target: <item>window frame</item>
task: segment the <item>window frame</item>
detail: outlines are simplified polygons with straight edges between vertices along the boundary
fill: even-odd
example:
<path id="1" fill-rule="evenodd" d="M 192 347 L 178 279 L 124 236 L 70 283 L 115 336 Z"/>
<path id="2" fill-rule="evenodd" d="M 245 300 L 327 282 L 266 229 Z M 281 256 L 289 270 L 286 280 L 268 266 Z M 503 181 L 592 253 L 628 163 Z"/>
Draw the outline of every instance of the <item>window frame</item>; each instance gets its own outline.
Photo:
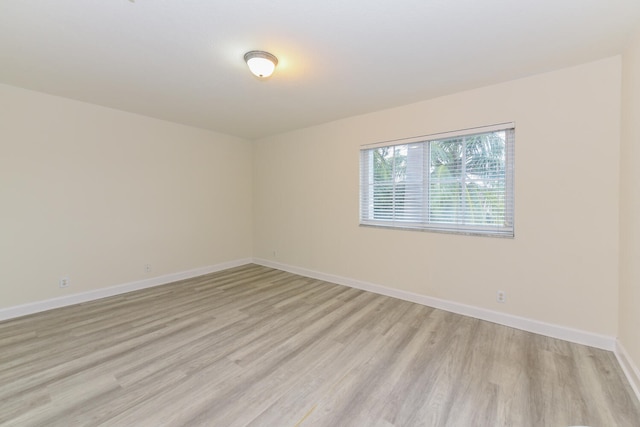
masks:
<path id="1" fill-rule="evenodd" d="M 515 122 L 492 125 L 408 138 L 363 145 L 360 147 L 359 206 L 359 222 L 360 226 L 459 234 L 511 238 L 515 236 L 514 212 L 515 208 L 514 174 L 515 158 Z M 431 142 L 443 142 L 457 138 L 466 139 L 477 135 L 494 133 L 495 132 L 505 132 L 504 174 L 500 174 L 499 180 L 504 183 L 504 223 L 497 225 L 480 225 L 462 221 L 450 223 L 436 222 L 431 221 L 430 196 L 432 180 L 430 180 L 431 160 Z M 387 148 L 395 150 L 400 146 L 406 146 L 408 151 L 411 145 L 414 150 L 418 145 L 422 146 L 421 190 L 411 193 L 411 196 L 422 193 L 420 200 L 408 199 L 417 206 L 421 204 L 421 208 L 414 208 L 414 212 L 421 211 L 415 220 L 400 218 L 405 210 L 398 211 L 396 204 L 398 200 L 396 189 L 395 174 L 396 161 L 394 152 L 392 178 L 392 195 L 388 203 L 392 206 L 387 214 L 390 218 L 374 218 L 376 208 L 373 199 L 375 184 L 373 176 L 374 171 L 372 150 Z M 458 179 L 463 189 L 469 180 L 463 165 Z M 410 185 L 405 177 L 403 185 Z M 463 190 L 452 195 L 461 195 Z M 469 215 L 468 209 L 463 215 Z M 402 203 L 406 202 L 403 195 Z"/>

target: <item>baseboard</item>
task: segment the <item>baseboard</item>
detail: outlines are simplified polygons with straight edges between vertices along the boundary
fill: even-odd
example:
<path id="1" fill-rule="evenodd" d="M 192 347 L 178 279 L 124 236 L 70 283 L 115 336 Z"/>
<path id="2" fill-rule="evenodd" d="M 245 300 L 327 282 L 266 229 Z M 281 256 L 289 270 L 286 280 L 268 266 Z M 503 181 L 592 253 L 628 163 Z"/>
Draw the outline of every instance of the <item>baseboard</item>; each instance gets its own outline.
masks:
<path id="1" fill-rule="evenodd" d="M 151 278 L 99 289 L 41 301 L 26 304 L 2 309 L 0 309 L 0 321 L 14 318 L 62 307 L 95 300 L 147 288 L 166 284 L 215 272 L 251 263 L 252 259 L 246 258 L 217 264 L 185 271 Z"/>
<path id="2" fill-rule="evenodd" d="M 636 366 L 631 358 L 618 339 L 617 343 L 615 352 L 614 352 L 619 363 L 631 386 L 637 397 L 640 401 L 640 369 Z"/>
<path id="3" fill-rule="evenodd" d="M 408 301 L 479 319 L 550 337 L 606 350 L 613 351 L 635 394 L 640 400 L 640 371 L 628 354 L 622 344 L 614 338 L 507 314 L 405 291 L 386 287 L 359 280 L 324 273 L 258 258 L 246 258 L 156 277 L 57 298 L 0 309 L 0 321 L 103 298 L 170 283 L 252 263 L 281 270 L 300 275 L 367 291 Z"/>
<path id="4" fill-rule="evenodd" d="M 616 351 L 616 338 L 606 336 L 517 316 L 436 298 L 401 290 L 389 288 L 379 285 L 358 280 L 324 273 L 258 258 L 253 258 L 254 263 L 304 276 L 351 287 L 424 305 L 514 328 L 546 336 L 610 351 Z"/>
<path id="5" fill-rule="evenodd" d="M 257 264 L 309 277 L 384 295 L 499 324 L 567 341 L 616 352 L 622 348 L 614 338 L 512 315 L 392 288 L 354 279 L 319 272 L 259 258 L 246 258 L 195 269 L 161 276 L 57 298 L 0 309 L 0 321 L 44 311 L 161 285 L 251 263 Z M 637 375 L 637 370 L 621 350 L 621 357 L 626 360 L 624 366 L 626 370 Z"/>

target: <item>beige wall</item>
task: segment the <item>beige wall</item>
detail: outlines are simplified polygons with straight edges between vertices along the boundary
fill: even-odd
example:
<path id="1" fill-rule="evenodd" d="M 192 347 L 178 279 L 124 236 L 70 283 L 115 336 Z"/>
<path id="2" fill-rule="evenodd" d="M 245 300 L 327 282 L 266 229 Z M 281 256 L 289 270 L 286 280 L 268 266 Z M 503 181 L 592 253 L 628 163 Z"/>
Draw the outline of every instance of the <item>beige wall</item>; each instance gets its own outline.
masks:
<path id="1" fill-rule="evenodd" d="M 251 146 L 248 142 L 223 135 L 12 87 L 0 84 L 0 308 L 82 292 L 251 256 L 252 237 L 251 232 Z M 59 290 L 58 278 L 69 274 L 71 287 Z M 153 271 L 146 275 L 142 266 L 150 263 Z"/>
<path id="2" fill-rule="evenodd" d="M 618 212 L 621 58 L 615 57 L 592 63 L 366 115 L 355 117 L 256 141 L 254 152 L 254 257 L 498 311 L 610 336 L 617 335 L 618 311 Z M 358 227 L 358 152 L 361 144 L 498 123 L 516 121 L 516 182 L 515 239 L 502 239 Z M 498 304 L 495 300 L 496 289 L 507 291 L 507 304 Z"/>
<path id="3" fill-rule="evenodd" d="M 640 161 L 640 30 L 633 39 L 623 57 L 622 82 L 622 124 L 620 206 L 620 303 L 619 338 L 636 366 L 640 368 L 640 178 L 638 165 Z"/>
<path id="4" fill-rule="evenodd" d="M 633 181 L 623 183 L 623 199 L 619 199 L 621 57 L 605 60 L 279 135 L 251 143 L 227 136 L 7 86 L 0 85 L 0 261 L 0 308 L 91 290 L 252 256 L 256 257 L 601 334 L 617 336 L 619 320 L 621 336 L 638 364 L 639 344 L 633 333 L 638 327 L 638 287 L 639 269 L 630 262 L 640 251 L 638 231 L 639 193 Z M 358 227 L 358 151 L 361 144 L 496 123 L 516 121 L 516 239 L 486 238 Z M 624 60 L 625 87 L 635 84 L 633 91 L 625 90 L 624 117 L 638 117 L 638 89 L 637 45 Z M 622 156 L 627 162 L 638 139 L 638 125 L 627 119 Z M 60 276 L 69 274 L 72 286 L 62 290 L 56 285 Z M 507 304 L 495 303 L 495 291 L 507 291 Z M 622 293 L 618 299 L 619 250 L 621 250 Z M 632 168 L 623 164 L 622 177 L 633 175 Z M 143 273 L 144 263 L 152 264 L 152 275 Z M 623 239 L 618 242 L 620 219 Z"/>

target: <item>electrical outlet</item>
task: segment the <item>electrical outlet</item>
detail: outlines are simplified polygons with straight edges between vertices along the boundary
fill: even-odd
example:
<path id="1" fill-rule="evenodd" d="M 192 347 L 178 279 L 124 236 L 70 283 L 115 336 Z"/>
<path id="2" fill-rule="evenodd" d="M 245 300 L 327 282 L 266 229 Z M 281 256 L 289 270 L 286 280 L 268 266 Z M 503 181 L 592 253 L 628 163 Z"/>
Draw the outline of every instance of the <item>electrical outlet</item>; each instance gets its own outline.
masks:
<path id="1" fill-rule="evenodd" d="M 146 274 L 150 273 L 152 269 L 151 268 L 151 264 L 145 264 L 144 267 L 144 271 Z"/>
<path id="2" fill-rule="evenodd" d="M 506 301 L 506 293 L 503 291 L 497 291 L 496 298 L 497 302 L 500 303 L 505 303 Z"/>
<path id="3" fill-rule="evenodd" d="M 65 288 L 69 286 L 69 278 L 67 277 L 63 277 L 59 279 L 59 287 L 61 288 Z"/>

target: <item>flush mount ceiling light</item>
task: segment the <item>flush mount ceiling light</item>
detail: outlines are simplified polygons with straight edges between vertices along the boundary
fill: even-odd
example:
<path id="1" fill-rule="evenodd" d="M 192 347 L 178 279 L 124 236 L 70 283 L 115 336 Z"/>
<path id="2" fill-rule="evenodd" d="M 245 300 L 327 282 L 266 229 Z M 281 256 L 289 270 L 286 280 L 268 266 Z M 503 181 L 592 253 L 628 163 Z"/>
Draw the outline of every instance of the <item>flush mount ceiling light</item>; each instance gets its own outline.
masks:
<path id="1" fill-rule="evenodd" d="M 267 78 L 273 73 L 278 62 L 277 58 L 270 53 L 263 51 L 250 51 L 245 54 L 244 58 L 251 72 L 259 78 Z"/>

